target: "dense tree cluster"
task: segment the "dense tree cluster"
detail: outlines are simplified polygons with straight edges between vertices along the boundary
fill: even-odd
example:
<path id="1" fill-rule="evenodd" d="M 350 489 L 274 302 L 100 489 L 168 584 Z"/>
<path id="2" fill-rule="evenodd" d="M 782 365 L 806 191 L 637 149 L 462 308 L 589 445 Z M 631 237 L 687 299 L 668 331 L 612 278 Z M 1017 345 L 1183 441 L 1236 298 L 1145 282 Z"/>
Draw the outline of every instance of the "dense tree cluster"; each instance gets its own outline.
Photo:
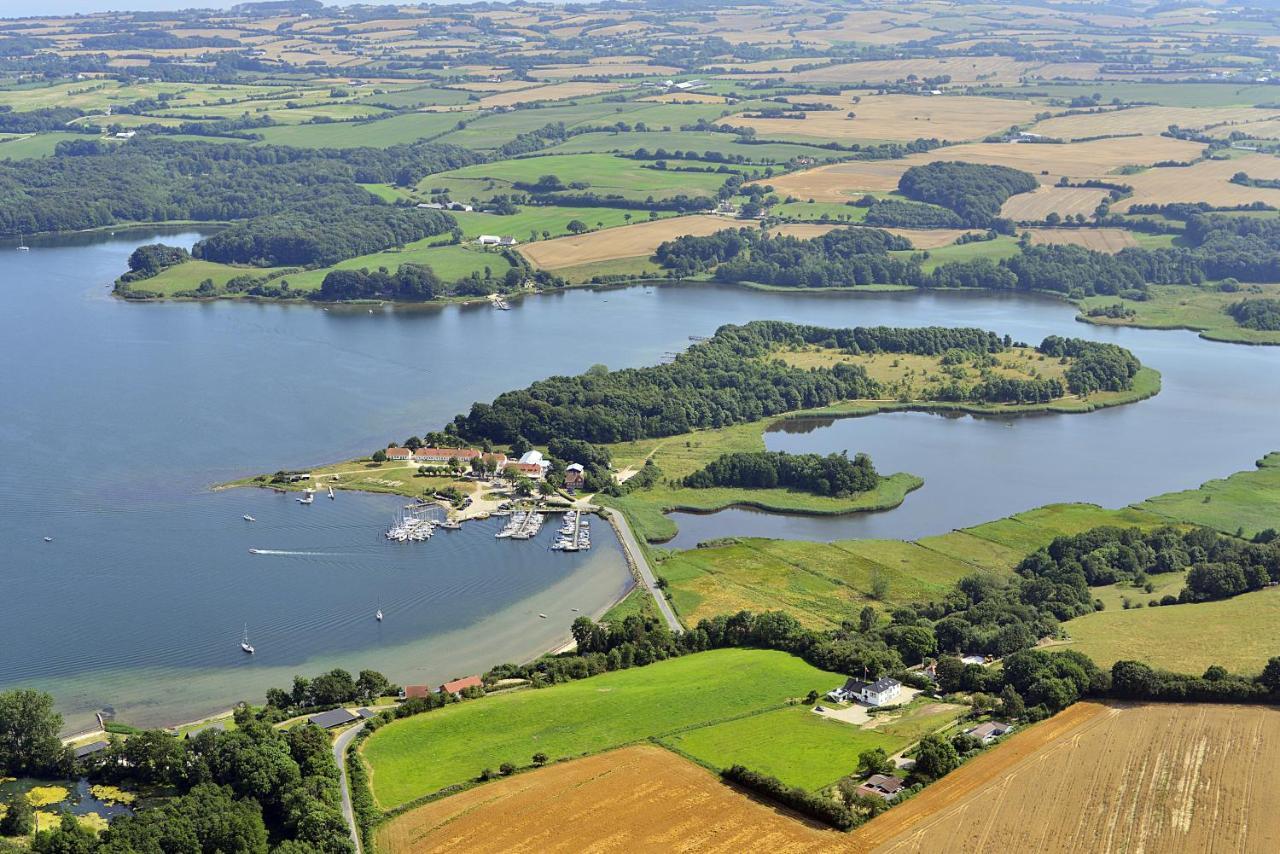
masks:
<path id="1" fill-rule="evenodd" d="M 937 161 L 907 169 L 899 179 L 899 191 L 912 200 L 943 206 L 953 211 L 970 227 L 991 228 L 996 224 L 1001 206 L 1011 195 L 1035 191 L 1039 185 L 1034 175 L 1009 167 L 949 161 Z"/>
<path id="2" fill-rule="evenodd" d="M 1071 359 L 1071 363 L 1065 372 L 1068 388 L 1073 394 L 1086 395 L 1100 391 L 1122 391 L 1132 388 L 1134 378 L 1142 367 L 1140 360 L 1128 350 L 1113 344 L 1056 336 L 1047 336 L 1038 348 L 1039 352 L 1051 357 Z"/>
<path id="3" fill-rule="evenodd" d="M 1230 305 L 1226 310 L 1239 326 L 1251 329 L 1263 331 L 1280 331 L 1280 299 L 1268 298 L 1245 300 Z"/>
<path id="4" fill-rule="evenodd" d="M 857 823 L 849 808 L 824 795 L 813 793 L 799 787 L 788 786 L 776 778 L 736 764 L 721 771 L 721 775 L 725 780 L 782 804 L 804 815 L 825 823 L 839 830 L 851 830 Z"/>
<path id="5" fill-rule="evenodd" d="M 582 439 L 596 444 L 683 433 L 697 428 L 726 426 L 792 410 L 823 406 L 838 400 L 866 396 L 873 386 L 863 369 L 847 365 L 816 371 L 794 368 L 763 359 L 776 339 L 788 337 L 801 327 L 763 322 L 742 327 L 725 326 L 711 340 L 693 347 L 667 365 L 612 371 L 600 367 L 576 376 L 559 376 L 536 382 L 527 389 L 501 394 L 492 404 L 476 403 L 467 414 L 456 417 L 450 428 L 465 439 L 509 443 L 520 437 L 539 444 L 556 437 Z"/>
<path id="6" fill-rule="evenodd" d="M 869 226 L 887 226 L 917 228 L 958 228 L 967 225 L 966 221 L 958 214 L 948 209 L 934 205 L 890 199 L 870 199 L 863 222 Z"/>
<path id="7" fill-rule="evenodd" d="M 845 363 L 809 370 L 789 366 L 779 360 L 766 358 L 775 348 L 814 345 L 841 350 L 850 354 L 893 352 L 939 355 L 955 348 L 976 353 L 997 352 L 1012 343 L 990 332 L 975 329 L 862 327 L 847 329 L 831 329 L 770 321 L 756 321 L 743 326 L 723 326 L 712 339 L 688 350 L 667 365 L 611 371 L 599 366 L 581 375 L 548 378 L 523 390 L 503 393 L 492 404 L 476 403 L 467 415 L 457 415 L 449 429 L 471 441 L 513 442 L 518 438 L 541 444 L 557 437 L 604 443 L 677 434 L 700 428 L 720 427 L 790 411 L 824 406 L 837 401 L 875 396 L 880 388 L 860 366 Z"/>
<path id="8" fill-rule="evenodd" d="M 7 106 L 0 106 L 0 132 L 20 134 L 36 133 L 48 131 L 64 130 L 70 122 L 85 115 L 81 109 L 70 107 L 52 107 L 17 113 Z"/>
<path id="9" fill-rule="evenodd" d="M 362 183 L 411 183 L 428 174 L 480 162 L 483 156 L 450 145 L 417 143 L 381 149 L 300 149 L 277 146 L 244 146 L 150 138 L 119 145 L 74 139 L 59 143 L 54 157 L 0 163 L 0 236 L 93 228 L 125 222 L 220 221 L 247 219 L 288 211 L 321 213 L 350 205 L 372 205 L 380 200 L 358 185 Z"/>
<path id="10" fill-rule="evenodd" d="M 851 460 L 844 454 L 792 454 L 784 452 L 759 451 L 724 454 L 684 479 L 684 485 L 691 488 L 736 487 L 759 489 L 784 488 L 800 490 L 818 495 L 842 498 L 876 488 L 882 482 L 869 456 L 859 453 Z"/>
<path id="11" fill-rule="evenodd" d="M 403 301 L 424 301 L 436 298 L 444 289 L 442 283 L 430 267 L 417 264 L 402 264 L 396 272 L 357 270 L 335 270 L 327 273 L 315 298 L 322 301 L 343 301 L 365 299 L 381 299 Z"/>
<path id="12" fill-rule="evenodd" d="M 280 717 L 279 713 L 296 714 L 302 710 L 329 708 L 345 703 L 371 702 L 380 697 L 395 693 L 396 687 L 379 672 L 372 670 L 363 670 L 355 677 L 343 669 L 334 669 L 314 678 L 295 676 L 291 689 L 271 688 L 266 692 L 266 708 L 268 712 L 264 717 Z"/>
<path id="13" fill-rule="evenodd" d="M 374 253 L 446 232 L 456 224 L 453 218 L 443 211 L 395 207 L 385 203 L 355 204 L 335 199 L 333 208 L 321 204 L 306 211 L 298 210 L 258 217 L 233 226 L 197 243 L 191 252 L 194 256 L 208 261 L 263 266 L 327 266 L 348 258 Z"/>
<path id="14" fill-rule="evenodd" d="M 120 281 L 127 283 L 154 277 L 167 268 L 188 261 L 191 255 L 186 249 L 158 243 L 145 245 L 138 248 L 131 254 L 128 260 L 129 271 L 121 277 Z"/>
<path id="15" fill-rule="evenodd" d="M 245 706 L 236 711 L 234 731 L 207 729 L 185 740 L 161 731 L 150 731 L 112 742 L 110 747 L 92 756 L 81 769 L 91 780 L 175 789 L 182 795 L 160 807 L 115 820 L 98 840 L 79 841 L 67 838 L 78 831 L 72 825 L 38 835 L 33 849 L 40 852 L 120 852 L 220 851 L 285 852 L 311 851 L 341 854 L 354 850 L 340 810 L 339 775 L 328 734 L 314 725 L 304 724 L 284 731 L 254 717 Z"/>
<path id="16" fill-rule="evenodd" d="M 0 776 L 61 776 L 70 768 L 70 754 L 58 737 L 64 720 L 54 709 L 51 695 L 32 690 L 18 689 L 0 693 Z"/>

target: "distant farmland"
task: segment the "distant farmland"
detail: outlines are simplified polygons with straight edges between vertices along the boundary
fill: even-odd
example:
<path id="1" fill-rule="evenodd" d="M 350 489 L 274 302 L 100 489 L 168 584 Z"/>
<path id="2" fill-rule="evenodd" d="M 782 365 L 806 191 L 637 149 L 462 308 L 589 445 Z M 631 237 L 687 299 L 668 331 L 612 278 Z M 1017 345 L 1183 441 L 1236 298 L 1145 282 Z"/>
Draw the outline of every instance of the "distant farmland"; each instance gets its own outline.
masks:
<path id="1" fill-rule="evenodd" d="M 1280 798 L 1270 779 L 1280 756 L 1280 710 L 1264 706 L 1169 704 L 1132 705 L 1081 703 L 1011 738 L 1008 742 L 964 765 L 911 800 L 867 824 L 849 837 L 850 849 L 903 854 L 910 852 L 997 852 L 1034 851 L 1049 854 L 1194 851 L 1274 852 L 1280 829 Z"/>

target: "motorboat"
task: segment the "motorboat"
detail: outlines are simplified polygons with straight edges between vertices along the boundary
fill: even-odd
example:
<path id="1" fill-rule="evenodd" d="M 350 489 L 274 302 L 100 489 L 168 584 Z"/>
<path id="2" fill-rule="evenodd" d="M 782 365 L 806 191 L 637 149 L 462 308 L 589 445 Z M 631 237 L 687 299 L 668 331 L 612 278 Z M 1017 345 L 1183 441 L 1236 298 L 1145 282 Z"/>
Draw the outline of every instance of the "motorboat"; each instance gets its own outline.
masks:
<path id="1" fill-rule="evenodd" d="M 50 536 L 46 536 L 43 538 L 45 543 L 49 543 L 53 542 L 54 538 Z"/>
<path id="2" fill-rule="evenodd" d="M 242 517 L 244 521 L 251 522 L 256 522 L 256 518 L 248 514 L 244 514 Z"/>
<path id="3" fill-rule="evenodd" d="M 309 488 L 304 491 L 304 496 L 296 499 L 299 504 L 309 505 L 314 502 L 314 490 Z"/>
<path id="4" fill-rule="evenodd" d="M 384 617 L 382 610 L 378 609 L 375 615 L 375 619 L 379 622 L 383 621 Z"/>

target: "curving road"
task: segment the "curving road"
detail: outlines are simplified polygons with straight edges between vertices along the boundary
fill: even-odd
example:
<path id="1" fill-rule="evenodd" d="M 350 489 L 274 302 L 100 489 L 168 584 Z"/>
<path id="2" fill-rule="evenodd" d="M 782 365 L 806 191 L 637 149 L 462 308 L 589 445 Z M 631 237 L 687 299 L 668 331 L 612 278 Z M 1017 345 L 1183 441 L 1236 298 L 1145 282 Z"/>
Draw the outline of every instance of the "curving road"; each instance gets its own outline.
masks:
<path id="1" fill-rule="evenodd" d="M 340 773 L 341 808 L 345 820 L 348 825 L 355 848 L 356 854 L 363 854 L 359 828 L 356 822 L 351 798 L 347 772 L 346 755 L 348 747 L 357 734 L 362 731 L 365 725 L 365 721 L 361 721 L 354 726 L 340 733 L 334 741 L 333 754 Z"/>
<path id="2" fill-rule="evenodd" d="M 683 627 L 664 594 L 658 586 L 654 575 L 641 548 L 623 514 L 611 508 L 602 508 L 615 529 L 632 565 L 636 568 L 644 585 L 652 596 L 660 612 L 672 632 L 683 632 Z"/>

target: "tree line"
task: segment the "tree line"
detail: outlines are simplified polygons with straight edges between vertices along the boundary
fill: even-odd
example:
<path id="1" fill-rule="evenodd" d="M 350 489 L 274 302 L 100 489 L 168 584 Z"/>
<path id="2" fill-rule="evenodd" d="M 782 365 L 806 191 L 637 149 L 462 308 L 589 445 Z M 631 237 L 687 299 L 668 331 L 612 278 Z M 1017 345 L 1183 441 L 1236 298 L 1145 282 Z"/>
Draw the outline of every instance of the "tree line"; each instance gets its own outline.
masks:
<path id="1" fill-rule="evenodd" d="M 759 451 L 724 454 L 683 479 L 683 486 L 693 488 L 732 487 L 757 489 L 788 488 L 823 496 L 842 498 L 876 488 L 882 481 L 868 455 L 859 453 L 851 460 L 846 453 L 824 455 L 816 454 L 792 454 L 784 452 Z"/>
<path id="2" fill-rule="evenodd" d="M 907 169 L 899 179 L 898 188 L 903 195 L 915 201 L 938 205 L 953 211 L 970 227 L 987 228 L 995 227 L 1010 232 L 1007 222 L 1001 223 L 999 215 L 1001 206 L 1012 195 L 1035 191 L 1040 186 L 1034 175 L 1009 167 L 950 161 L 935 161 Z"/>

